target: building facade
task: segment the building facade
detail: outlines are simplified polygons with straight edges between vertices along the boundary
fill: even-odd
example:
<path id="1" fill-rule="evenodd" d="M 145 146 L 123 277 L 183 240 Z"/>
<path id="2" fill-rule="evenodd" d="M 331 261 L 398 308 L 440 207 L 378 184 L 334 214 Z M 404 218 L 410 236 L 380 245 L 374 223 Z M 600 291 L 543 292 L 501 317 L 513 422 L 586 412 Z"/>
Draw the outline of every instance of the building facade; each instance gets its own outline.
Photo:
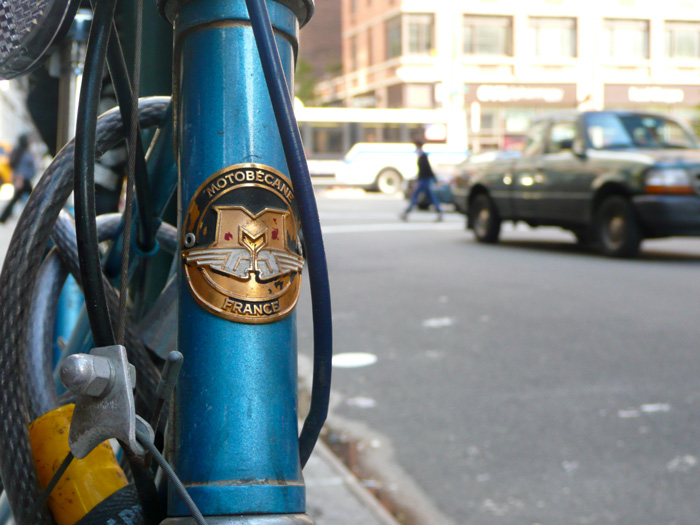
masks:
<path id="1" fill-rule="evenodd" d="M 466 120 L 470 145 L 473 150 L 512 146 L 520 142 L 533 117 L 561 109 L 640 108 L 672 113 L 687 120 L 694 119 L 700 102 L 700 0 L 527 0 L 342 0 L 342 74 L 318 85 L 319 99 L 325 104 L 353 107 L 380 107 L 443 108 Z"/>
<path id="2" fill-rule="evenodd" d="M 299 59 L 305 61 L 311 65 L 315 77 L 321 79 L 329 75 L 329 73 L 337 70 L 341 63 L 341 40 L 338 36 L 341 32 L 341 0 L 321 0 L 316 2 L 314 15 L 308 25 L 303 28 L 299 36 Z"/>

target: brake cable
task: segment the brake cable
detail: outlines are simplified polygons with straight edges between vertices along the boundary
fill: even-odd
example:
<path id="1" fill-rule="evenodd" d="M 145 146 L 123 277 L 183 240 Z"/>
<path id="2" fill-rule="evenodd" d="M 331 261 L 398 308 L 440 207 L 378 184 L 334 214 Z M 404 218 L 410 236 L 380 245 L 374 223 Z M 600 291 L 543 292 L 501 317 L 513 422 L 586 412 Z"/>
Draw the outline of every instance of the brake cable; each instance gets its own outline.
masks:
<path id="1" fill-rule="evenodd" d="M 142 12 L 143 0 L 136 0 L 135 46 L 133 61 L 133 73 L 131 91 L 131 105 L 130 109 L 128 161 L 126 192 L 126 199 L 124 213 L 124 228 L 122 242 L 122 257 L 120 283 L 120 295 L 117 334 L 117 344 L 123 344 L 126 326 L 127 310 L 129 261 L 131 242 L 131 231 L 133 212 L 135 166 L 137 153 L 136 147 L 138 128 L 137 124 L 138 98 L 140 83 L 141 51 L 143 16 Z M 151 224 L 151 216 L 143 216 L 142 222 Z M 118 37 L 116 31 L 112 38 L 116 41 Z"/>
<path id="2" fill-rule="evenodd" d="M 94 177 L 96 125 L 102 77 L 104 69 L 107 48 L 116 4 L 116 0 L 96 0 L 86 53 L 84 71 L 79 100 L 75 140 L 74 173 L 74 199 L 79 259 L 87 310 L 94 342 L 97 347 L 114 345 L 115 340 L 102 281 L 102 272 L 97 237 L 95 211 L 95 186 Z"/>
<path id="3" fill-rule="evenodd" d="M 143 253 L 148 253 L 155 247 L 155 228 L 151 203 L 147 165 L 145 159 L 145 151 L 141 135 L 141 128 L 135 118 L 137 127 L 135 152 L 134 181 L 137 197 L 136 202 L 139 216 L 138 247 Z M 131 128 L 131 114 L 134 97 L 138 105 L 138 97 L 132 92 L 129 79 L 129 75 L 120 41 L 120 39 L 113 36 L 109 40 L 107 55 L 107 64 L 126 130 Z M 112 24 L 112 35 L 117 35 L 116 27 Z"/>
<path id="4" fill-rule="evenodd" d="M 94 0 L 94 12 L 86 54 L 76 130 L 74 168 L 75 212 L 81 270 L 92 333 L 97 346 L 113 344 L 115 340 L 101 280 L 101 266 L 96 242 L 94 176 L 94 141 L 101 83 L 106 58 L 108 51 L 110 71 L 125 125 L 133 129 L 133 106 L 135 98 L 131 90 L 128 73 L 117 34 L 113 27 L 113 20 L 116 0 Z M 135 154 L 135 176 L 140 216 L 139 248 L 149 252 L 154 246 L 153 222 L 151 215 L 146 166 L 143 154 L 143 146 L 137 129 L 135 145 L 130 145 Z"/>
<path id="5" fill-rule="evenodd" d="M 319 217 L 300 134 L 293 111 L 293 105 L 276 44 L 268 11 L 264 0 L 246 0 L 247 7 L 273 108 L 294 189 L 297 196 L 309 270 L 314 337 L 314 356 L 313 379 L 310 409 L 303 426 L 299 441 L 300 458 L 302 467 L 307 463 L 327 416 L 330 394 L 332 350 L 332 323 L 330 290 L 326 260 Z"/>

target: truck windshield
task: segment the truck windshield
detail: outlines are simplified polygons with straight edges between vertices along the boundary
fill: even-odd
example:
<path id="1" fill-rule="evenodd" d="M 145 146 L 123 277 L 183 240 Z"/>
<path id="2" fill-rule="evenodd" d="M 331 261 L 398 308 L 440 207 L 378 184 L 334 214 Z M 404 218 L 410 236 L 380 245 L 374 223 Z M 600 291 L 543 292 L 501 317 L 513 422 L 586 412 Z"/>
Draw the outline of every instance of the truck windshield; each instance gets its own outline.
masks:
<path id="1" fill-rule="evenodd" d="M 698 141 L 680 125 L 675 121 L 659 116 L 654 116 L 642 114 L 619 114 L 602 112 L 604 113 L 591 113 L 586 116 L 587 131 L 591 146 L 596 149 L 639 148 L 649 148 L 660 149 L 669 148 L 692 149 L 698 148 Z"/>

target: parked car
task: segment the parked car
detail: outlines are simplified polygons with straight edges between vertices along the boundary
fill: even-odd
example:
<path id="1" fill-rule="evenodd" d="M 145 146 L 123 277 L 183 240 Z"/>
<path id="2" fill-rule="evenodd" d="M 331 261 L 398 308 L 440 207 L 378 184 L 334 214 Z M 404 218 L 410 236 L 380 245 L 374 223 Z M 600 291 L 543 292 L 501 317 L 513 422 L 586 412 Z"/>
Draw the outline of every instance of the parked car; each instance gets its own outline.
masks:
<path id="1" fill-rule="evenodd" d="M 679 235 L 700 236 L 700 145 L 694 134 L 680 121 L 658 114 L 623 111 L 592 111 L 557 115 L 537 121 L 532 127 L 521 158 L 513 160 L 497 160 L 488 164 L 471 178 L 466 203 L 468 215 L 467 225 L 481 243 L 498 241 L 502 220 L 523 221 L 532 226 L 552 225 L 571 230 L 582 244 L 596 242 L 605 254 L 613 256 L 634 256 L 644 238 L 655 238 Z"/>
<path id="2" fill-rule="evenodd" d="M 453 202 L 457 210 L 463 213 L 467 213 L 467 196 L 469 192 L 470 182 L 474 177 L 488 165 L 494 162 L 510 160 L 519 158 L 521 155 L 521 151 L 505 151 L 493 150 L 470 155 L 466 160 L 457 166 L 457 174 L 451 182 L 451 191 Z"/>
<path id="3" fill-rule="evenodd" d="M 417 159 L 415 146 L 410 143 L 357 143 L 350 149 L 336 173 L 336 179 L 338 183 L 350 186 L 357 186 L 368 189 L 379 191 L 386 194 L 392 194 L 402 190 L 405 181 L 417 178 Z M 444 144 L 425 144 L 424 149 L 428 156 L 432 167 L 435 172 L 448 172 L 467 157 L 467 150 L 457 150 Z"/>

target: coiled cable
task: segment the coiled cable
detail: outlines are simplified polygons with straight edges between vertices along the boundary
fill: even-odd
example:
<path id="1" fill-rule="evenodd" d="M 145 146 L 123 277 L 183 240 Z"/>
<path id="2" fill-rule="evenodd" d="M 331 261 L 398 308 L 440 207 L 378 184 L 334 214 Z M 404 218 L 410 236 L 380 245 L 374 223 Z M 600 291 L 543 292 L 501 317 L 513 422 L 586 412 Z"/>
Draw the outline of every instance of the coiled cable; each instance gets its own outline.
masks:
<path id="1" fill-rule="evenodd" d="M 80 279 L 77 257 L 77 250 L 74 220 L 63 210 L 51 234 L 58 244 L 49 251 L 41 265 L 33 293 L 26 339 L 28 408 L 30 413 L 30 419 L 35 419 L 59 406 L 59 400 L 56 393 L 53 376 L 54 326 L 58 302 L 67 276 L 71 274 Z M 113 213 L 97 216 L 97 234 L 100 242 L 114 239 L 123 229 L 123 214 Z M 146 364 L 147 370 L 137 383 L 137 395 L 142 399 L 151 403 L 153 398 L 153 383 L 157 377 L 149 360 Z M 177 233 L 174 227 L 166 223 L 162 223 L 157 233 L 158 245 L 170 254 L 177 250 Z M 132 327 L 127 327 L 130 342 L 129 351 L 146 355 Z"/>
<path id="2" fill-rule="evenodd" d="M 47 255 L 41 265 L 32 297 L 30 312 L 31 321 L 27 328 L 26 346 L 28 399 L 29 417 L 33 420 L 50 411 L 58 406 L 58 398 L 53 379 L 53 363 L 54 327 L 59 299 L 68 274 L 55 247 Z"/>
<path id="3" fill-rule="evenodd" d="M 9 502 L 18 525 L 34 525 L 53 522 L 45 507 L 38 516 L 29 516 L 32 504 L 39 496 L 40 490 L 28 435 L 28 413 L 26 375 L 26 358 L 23 350 L 26 334 L 26 325 L 29 318 L 29 303 L 46 245 L 60 211 L 73 188 L 73 163 L 74 143 L 70 142 L 59 152 L 33 191 L 18 222 L 7 252 L 0 278 L 0 477 L 4 480 Z M 99 118 L 96 133 L 96 159 L 124 138 L 123 124 L 118 110 L 111 110 Z M 142 127 L 147 128 L 160 124 L 170 102 L 168 97 L 153 97 L 139 101 L 139 120 Z"/>

